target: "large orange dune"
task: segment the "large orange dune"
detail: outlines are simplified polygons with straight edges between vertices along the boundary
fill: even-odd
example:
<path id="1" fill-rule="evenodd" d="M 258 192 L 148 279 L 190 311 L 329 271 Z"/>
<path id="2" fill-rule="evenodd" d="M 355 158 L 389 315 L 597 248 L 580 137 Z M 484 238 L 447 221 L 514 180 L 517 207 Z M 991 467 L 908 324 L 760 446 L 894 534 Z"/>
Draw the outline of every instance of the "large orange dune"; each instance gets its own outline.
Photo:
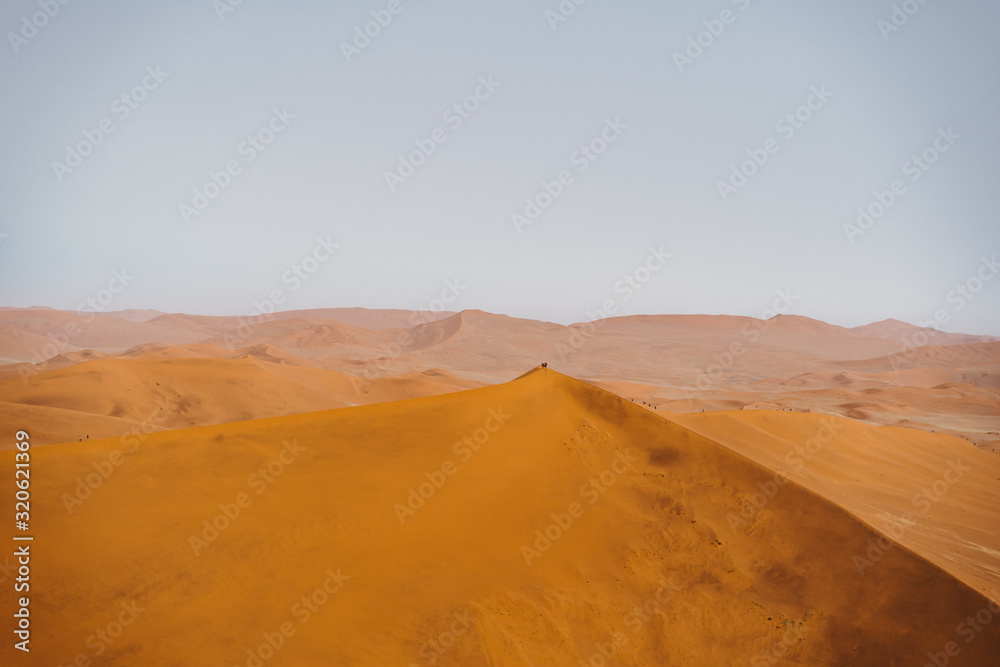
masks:
<path id="1" fill-rule="evenodd" d="M 897 665 L 993 665 L 1000 654 L 998 555 L 990 529 L 999 525 L 996 458 L 952 437 L 859 424 L 842 418 L 775 413 L 668 415 L 544 368 L 502 385 L 412 400 L 153 433 L 131 452 L 115 438 L 32 449 L 32 657 L 38 664 L 167 665 L 436 665 Z M 967 458 L 972 470 L 948 481 L 948 491 L 903 537 L 887 540 L 884 520 L 904 508 L 910 491 L 947 474 L 939 465 L 953 457 Z M 824 418 L 840 426 L 801 469 L 782 478 L 788 446 L 807 444 Z M 1 485 L 0 506 L 12 506 L 12 486 Z M 13 664 L 11 641 L 5 641 L 0 662 Z M 10 470 L 14 452 L 4 451 L 0 460 Z"/>

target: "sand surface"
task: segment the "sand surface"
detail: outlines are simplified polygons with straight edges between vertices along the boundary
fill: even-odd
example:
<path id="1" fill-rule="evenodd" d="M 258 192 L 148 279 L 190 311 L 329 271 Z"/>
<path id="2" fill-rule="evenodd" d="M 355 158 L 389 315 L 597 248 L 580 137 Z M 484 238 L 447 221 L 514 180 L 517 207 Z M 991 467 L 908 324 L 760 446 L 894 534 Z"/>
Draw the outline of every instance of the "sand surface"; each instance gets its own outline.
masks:
<path id="1" fill-rule="evenodd" d="M 922 665 L 927 655 L 961 640 L 962 665 L 988 665 L 1000 651 L 1000 622 L 985 627 L 966 645 L 958 632 L 963 619 L 989 607 L 988 598 L 906 543 L 892 545 L 861 575 L 854 559 L 881 538 L 863 519 L 794 479 L 778 484 L 773 470 L 669 418 L 555 371 L 538 369 L 510 383 L 443 396 L 151 434 L 78 504 L 59 499 L 120 448 L 117 439 L 41 447 L 34 452 L 38 659 L 64 665 L 83 653 L 110 665 L 250 665 L 263 644 L 270 665 L 575 665 L 605 651 L 622 665 L 818 664 Z M 721 413 L 695 419 L 733 440 L 762 425 Z M 891 451 L 904 431 L 860 425 L 848 435 Z M 980 457 L 992 458 L 964 443 L 929 435 L 914 459 L 929 464 L 944 448 L 961 446 Z M 965 536 L 996 519 L 995 500 L 965 507 Z M 775 490 L 745 530 L 731 527 L 757 491 Z M 123 614 L 131 623 L 107 647 L 88 637 Z M 799 416 L 789 432 L 765 425 L 793 439 L 819 417 Z M 971 476 L 948 496 L 981 491 Z M 928 526 L 947 519 L 945 510 L 925 519 Z M 875 481 L 862 469 L 852 486 Z M 983 550 L 980 562 L 997 561 Z"/>
<path id="2" fill-rule="evenodd" d="M 1000 451 L 1000 342 L 989 337 L 936 332 L 892 320 L 849 329 L 799 316 L 781 315 L 765 320 L 743 317 L 690 315 L 629 316 L 566 326 L 476 311 L 442 313 L 346 308 L 283 312 L 265 318 L 213 317 L 134 311 L 97 317 L 46 309 L 0 309 L 0 362 L 0 401 L 143 421 L 170 390 L 153 388 L 163 378 L 192 403 L 172 412 L 166 427 L 202 425 L 429 395 L 507 381 L 542 362 L 625 396 L 674 412 L 765 408 L 837 415 L 871 423 L 908 427 L 960 436 L 989 452 Z M 48 442 L 77 439 L 79 429 L 50 429 Z M 101 392 L 101 397 L 80 396 L 86 386 Z"/>
<path id="3" fill-rule="evenodd" d="M 181 665 L 816 665 L 923 665 L 944 655 L 953 665 L 994 665 L 1000 645 L 1000 342 L 987 337 L 929 332 L 893 320 L 850 329 L 800 317 L 636 316 L 566 326 L 474 311 L 429 314 L 351 309 L 289 312 L 263 321 L 138 311 L 92 317 L 46 309 L 0 309 L 0 413 L 0 428 L 31 431 L 34 649 L 36 664 Z M 13 469 L 13 440 L 0 441 L 0 466 Z M 0 484 L 0 507 L 14 507 L 13 487 Z M 13 649 L 0 646 L 0 665 Z"/>

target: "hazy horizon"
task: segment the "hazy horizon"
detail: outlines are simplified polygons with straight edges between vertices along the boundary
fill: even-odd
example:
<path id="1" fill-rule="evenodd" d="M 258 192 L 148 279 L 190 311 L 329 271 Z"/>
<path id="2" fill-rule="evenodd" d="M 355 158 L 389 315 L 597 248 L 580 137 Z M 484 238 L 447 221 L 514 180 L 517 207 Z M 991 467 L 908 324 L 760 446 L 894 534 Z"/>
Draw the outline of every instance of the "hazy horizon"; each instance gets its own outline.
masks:
<path id="1" fill-rule="evenodd" d="M 620 317 L 663 316 L 751 317 L 766 320 L 782 315 L 790 315 L 804 317 L 849 329 L 892 320 L 898 321 L 915 326 L 922 326 L 918 323 L 894 318 L 885 318 L 857 324 L 846 324 L 839 322 L 832 322 L 801 313 L 789 312 L 772 315 L 768 312 L 762 312 L 755 315 L 737 315 L 729 313 L 671 313 L 635 312 L 631 313 L 612 315 L 608 318 Z M 421 310 L 399 307 L 339 306 L 318 306 L 318 307 L 278 309 L 274 313 L 331 309 L 394 310 L 418 312 L 444 312 L 455 314 L 467 311 L 480 311 L 504 317 L 553 323 L 566 326 L 585 323 L 593 320 L 560 321 L 542 318 L 522 317 L 514 314 L 490 311 L 472 306 L 455 310 Z M 105 315 L 113 315 L 125 311 L 152 311 L 164 315 L 186 315 L 216 317 L 245 317 L 247 313 L 237 312 L 215 313 L 197 312 L 165 311 L 153 308 L 137 308 L 101 311 Z M 20 309 L 59 310 L 69 312 L 78 312 L 87 314 L 92 311 L 82 310 L 66 309 L 35 305 L 23 307 L 3 305 L 0 309 Z M 1000 337 L 995 333 L 947 329 L 942 327 L 933 327 L 945 333 Z"/>

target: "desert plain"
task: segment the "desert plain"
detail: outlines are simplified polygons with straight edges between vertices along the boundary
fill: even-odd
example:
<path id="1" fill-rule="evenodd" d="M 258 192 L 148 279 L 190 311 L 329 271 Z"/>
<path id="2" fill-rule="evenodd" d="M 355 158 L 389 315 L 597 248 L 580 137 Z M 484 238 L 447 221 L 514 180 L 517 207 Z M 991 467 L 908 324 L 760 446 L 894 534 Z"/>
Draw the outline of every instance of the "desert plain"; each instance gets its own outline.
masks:
<path id="1" fill-rule="evenodd" d="M 19 430 L 29 435 L 31 480 L 31 663 L 41 665 L 217 665 L 250 667 L 336 665 L 997 665 L 1000 638 L 1000 339 L 921 328 L 892 319 L 851 329 L 800 316 L 638 315 L 562 325 L 478 311 L 430 312 L 341 308 L 280 312 L 248 319 L 134 311 L 96 313 L 0 308 L 0 466 L 12 478 Z M 14 486 L 0 484 L 0 507 L 14 511 Z M 11 641 L 4 640 L 0 664 L 19 664 Z M 0 563 L 9 585 L 16 572 L 12 553 Z"/>

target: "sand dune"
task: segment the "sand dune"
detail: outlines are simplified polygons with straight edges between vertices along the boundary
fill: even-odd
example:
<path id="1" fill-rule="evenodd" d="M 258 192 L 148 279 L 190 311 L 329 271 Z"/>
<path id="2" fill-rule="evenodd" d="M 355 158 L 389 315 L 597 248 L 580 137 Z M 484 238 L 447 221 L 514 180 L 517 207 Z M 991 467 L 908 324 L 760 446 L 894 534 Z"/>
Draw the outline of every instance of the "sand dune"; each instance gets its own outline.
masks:
<path id="1" fill-rule="evenodd" d="M 784 387 L 797 388 L 826 388 L 836 386 L 857 389 L 899 386 L 922 388 L 932 388 L 942 384 L 953 383 L 962 383 L 984 388 L 1000 388 L 1000 369 L 992 370 L 992 365 L 986 368 L 958 368 L 946 366 L 931 368 L 918 368 L 893 371 L 866 373 L 851 371 L 844 371 L 837 373 L 807 373 L 788 379 L 776 378 L 760 381 L 761 385 L 777 384 Z"/>
<path id="2" fill-rule="evenodd" d="M 38 448 L 34 453 L 36 544 L 33 575 L 43 582 L 33 600 L 38 660 L 64 665 L 81 653 L 106 665 L 253 664 L 263 645 L 268 665 L 449 665 L 585 664 L 604 649 L 617 664 L 684 665 L 780 664 L 920 665 L 954 641 L 965 665 L 989 665 L 1000 650 L 996 623 L 962 641 L 964 619 L 990 607 L 986 597 L 902 544 L 891 548 L 861 577 L 852 557 L 883 536 L 848 512 L 792 480 L 778 487 L 773 471 L 658 414 L 553 371 L 536 370 L 512 383 L 438 397 L 153 434 L 69 514 L 61 497 L 120 445 L 116 440 Z M 996 487 L 954 519 L 968 532 L 995 517 Z M 774 495 L 752 520 L 752 530 L 731 530 L 734 518 L 773 484 Z M 109 645 L 96 645 L 95 631 L 123 614 L 133 622 Z M 926 436 L 914 457 L 933 471 L 937 448 L 954 446 Z M 887 429 L 858 426 L 855 435 L 886 452 L 899 445 L 881 439 Z M 845 494 L 863 494 L 862 483 L 878 480 L 860 469 Z M 958 502 L 981 490 L 978 483 L 952 487 Z M 889 511 L 900 499 L 886 490 Z M 892 465 L 872 454 L 870 466 Z"/>
<path id="3" fill-rule="evenodd" d="M 909 340 L 921 329 L 892 320 L 849 329 L 794 315 L 780 315 L 767 320 L 744 317 L 692 315 L 647 315 L 620 317 L 566 326 L 470 310 L 459 313 L 418 313 L 397 310 L 321 309 L 281 313 L 251 324 L 244 318 L 165 314 L 143 322 L 124 321 L 109 314 L 85 325 L 64 347 L 48 346 L 56 355 L 43 364 L 1 367 L 0 380 L 67 368 L 88 359 L 109 356 L 143 359 L 254 359 L 276 364 L 326 370 L 353 376 L 359 384 L 436 369 L 447 370 L 471 386 L 509 381 L 522 369 L 546 361 L 565 373 L 593 381 L 666 410 L 694 411 L 761 407 L 843 415 L 867 421 L 967 436 L 986 450 L 1000 449 L 1000 416 L 995 398 L 1000 396 L 1000 342 L 967 342 L 990 338 L 942 333 L 929 338 L 930 345 L 909 349 L 896 339 Z M 78 321 L 79 314 L 40 309 L 0 311 L 0 357 L 22 361 L 47 340 L 48 332 Z M 252 412 L 253 404 L 243 400 L 243 409 L 220 412 L 220 416 L 247 418 L 284 414 L 296 408 L 262 405 L 262 412 Z M 336 394 L 343 403 L 322 403 L 307 398 L 297 411 L 372 401 L 371 395 Z M 400 394 L 374 392 L 388 400 L 411 396 L 417 382 Z M 933 388 L 946 384 L 966 386 L 944 396 Z M 199 393 L 192 375 L 184 390 Z M 209 363 L 204 369 L 216 375 L 223 368 Z M 218 377 L 208 379 L 205 387 L 216 385 Z M 430 382 L 429 394 L 441 389 Z M 887 391 L 911 388 L 922 391 Z"/>
<path id="4" fill-rule="evenodd" d="M 285 348 L 319 348 L 340 345 L 355 345 L 370 346 L 384 337 L 368 330 L 334 321 L 300 317 L 300 318 L 276 320 L 264 323 L 254 328 L 250 337 L 242 338 L 243 344 L 266 343 Z M 222 341 L 222 336 L 208 341 Z"/>
<path id="5" fill-rule="evenodd" d="M 0 363 L 4 364 L 35 360 L 39 360 L 59 354 L 61 349 L 67 349 L 53 346 L 50 354 L 42 351 L 48 346 L 53 345 L 52 341 L 43 334 L 21 328 L 15 323 L 4 323 L 0 318 L 0 340 L 3 344 L 0 348 Z M 67 350 L 78 350 L 77 346 L 72 346 Z M 0 316 L 6 313 L 0 311 Z"/>
<path id="6" fill-rule="evenodd" d="M 995 337 L 945 332 L 923 327 L 919 327 L 893 319 L 888 319 L 879 322 L 852 328 L 851 331 L 859 335 L 870 337 L 883 338 L 912 346 L 918 346 L 923 344 L 936 345 L 951 345 L 971 343 L 994 342 L 999 340 Z"/>
<path id="7" fill-rule="evenodd" d="M 224 352 L 223 348 L 200 346 L 206 356 L 194 358 L 175 357 L 176 347 L 151 348 L 140 358 L 107 358 L 33 375 L 27 382 L 9 375 L 0 381 L 0 401 L 4 402 L 4 421 L 13 425 L 19 417 L 31 418 L 30 424 L 46 422 L 45 430 L 36 437 L 36 444 L 72 441 L 80 434 L 109 435 L 107 428 L 115 428 L 114 435 L 121 435 L 141 424 L 144 431 L 214 424 L 440 394 L 480 386 L 439 369 L 370 381 L 333 371 L 300 367 L 299 360 L 261 345 L 236 352 L 231 360 L 207 355 Z M 15 405 L 32 407 L 32 411 L 12 410 Z M 67 411 L 83 421 L 77 423 L 65 415 Z M 190 345 L 181 350 L 190 354 Z"/>
<path id="8" fill-rule="evenodd" d="M 981 343 L 941 346 L 926 346 L 904 350 L 899 350 L 894 354 L 878 358 L 845 362 L 845 366 L 875 370 L 920 368 L 936 366 L 961 367 L 989 365 L 997 365 L 997 360 L 1000 355 L 1000 342 Z"/>
<path id="9" fill-rule="evenodd" d="M 670 420 L 723 444 L 770 468 L 784 471 L 788 478 L 845 508 L 886 534 L 900 527 L 896 542 L 916 551 L 987 596 L 1000 588 L 1000 506 L 996 505 L 1000 491 L 1000 460 L 953 436 L 886 427 L 875 428 L 847 419 L 816 415 L 759 411 L 744 411 L 669 416 Z M 753 521 L 747 521 L 745 528 L 752 531 Z"/>
<path id="10" fill-rule="evenodd" d="M 358 328 L 374 330 L 409 328 L 421 324 L 439 320 L 457 314 L 449 311 L 425 311 L 417 312 L 408 310 L 355 308 L 324 308 L 320 309 L 286 311 L 274 314 L 274 319 L 281 320 L 305 317 L 328 320 L 332 320 Z"/>
<path id="11" fill-rule="evenodd" d="M 251 359 L 235 360 L 209 359 L 122 359 L 110 358 L 81 364 L 32 377 L 27 385 L 17 380 L 8 380 L 0 385 L 0 400 L 40 406 L 51 406 L 88 413 L 114 416 L 142 422 L 155 413 L 166 414 L 156 423 L 172 428 L 223 422 L 336 407 L 344 407 L 345 403 L 320 392 L 318 388 L 292 382 L 276 383 L 279 376 L 269 371 L 271 366 Z"/>
<path id="12" fill-rule="evenodd" d="M 206 327 L 195 323 L 193 317 L 160 316 L 145 322 L 135 322 L 111 316 L 98 316 L 93 313 L 76 313 L 64 311 L 30 310 L 0 311 L 0 357 L 14 358 L 18 361 L 35 361 L 39 356 L 42 360 L 64 353 L 89 348 L 111 353 L 116 353 L 138 345 L 154 342 L 172 344 L 199 343 L 206 337 Z M 22 349 L 16 346 L 16 340 L 12 341 L 9 333 L 13 330 L 35 334 L 40 337 L 33 342 L 30 349 Z M 8 348 L 18 352 L 16 357 L 8 353 Z"/>
<path id="13" fill-rule="evenodd" d="M 129 419 L 47 405 L 35 405 L 0 401 L 0 427 L 13 434 L 29 425 L 34 440 L 38 446 L 63 442 L 76 442 L 80 439 L 122 438 L 129 434 L 165 430 L 164 426 L 148 421 L 144 423 Z M 9 441 L 0 445 L 0 449 L 13 449 Z"/>
<path id="14" fill-rule="evenodd" d="M 124 309 L 126 310 L 100 312 L 96 315 L 114 317 L 133 322 L 146 322 L 165 314 L 161 311 L 150 309 Z"/>

